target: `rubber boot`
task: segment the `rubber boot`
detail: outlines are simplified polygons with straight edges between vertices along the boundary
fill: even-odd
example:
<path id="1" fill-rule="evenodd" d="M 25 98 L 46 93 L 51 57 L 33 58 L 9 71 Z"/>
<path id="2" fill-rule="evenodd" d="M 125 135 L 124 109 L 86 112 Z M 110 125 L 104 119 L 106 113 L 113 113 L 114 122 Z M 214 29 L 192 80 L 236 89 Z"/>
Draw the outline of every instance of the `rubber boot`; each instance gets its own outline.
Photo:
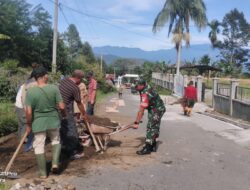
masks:
<path id="1" fill-rule="evenodd" d="M 152 145 L 151 146 L 151 150 L 152 152 L 156 152 L 157 150 L 157 144 L 156 140 L 154 140 Z"/>
<path id="2" fill-rule="evenodd" d="M 150 154 L 152 149 L 152 145 L 148 144 L 147 142 L 144 147 L 140 150 L 136 152 L 139 156 L 140 155 Z"/>
<path id="3" fill-rule="evenodd" d="M 45 154 L 36 154 L 36 156 L 38 167 L 39 173 L 39 177 L 44 179 L 47 178 L 47 174 L 46 161 Z"/>
<path id="4" fill-rule="evenodd" d="M 59 160 L 61 149 L 61 144 L 55 144 L 57 145 L 53 145 L 52 148 L 52 172 L 56 174 L 58 173 L 59 165 Z"/>

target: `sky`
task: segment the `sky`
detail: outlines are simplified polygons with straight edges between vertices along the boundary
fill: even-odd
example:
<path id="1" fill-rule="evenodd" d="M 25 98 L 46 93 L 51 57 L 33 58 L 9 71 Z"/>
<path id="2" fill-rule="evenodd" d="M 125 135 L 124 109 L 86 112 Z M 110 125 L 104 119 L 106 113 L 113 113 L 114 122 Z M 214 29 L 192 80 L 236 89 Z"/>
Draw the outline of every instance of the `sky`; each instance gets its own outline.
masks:
<path id="1" fill-rule="evenodd" d="M 60 6 L 59 12 L 58 31 L 62 32 L 66 31 L 69 24 L 75 24 L 79 32 L 81 38 L 83 42 L 88 41 L 92 47 L 97 47 L 109 45 L 111 46 L 128 47 L 139 48 L 148 51 L 173 48 L 174 45 L 171 40 L 171 36 L 167 36 L 167 32 L 168 25 L 155 34 L 152 31 L 152 26 L 155 18 L 162 8 L 166 0 L 59 0 Z M 235 8 L 244 13 L 246 20 L 250 22 L 250 0 L 204 0 L 207 10 L 207 16 L 209 21 L 216 19 L 221 21 L 226 13 Z M 209 31 L 209 27 L 199 32 L 192 22 L 190 27 L 191 37 L 191 45 L 209 43 L 208 35 Z M 25 0 L 33 6 L 40 4 L 50 13 L 53 19 L 54 13 L 54 7 L 53 0 Z"/>

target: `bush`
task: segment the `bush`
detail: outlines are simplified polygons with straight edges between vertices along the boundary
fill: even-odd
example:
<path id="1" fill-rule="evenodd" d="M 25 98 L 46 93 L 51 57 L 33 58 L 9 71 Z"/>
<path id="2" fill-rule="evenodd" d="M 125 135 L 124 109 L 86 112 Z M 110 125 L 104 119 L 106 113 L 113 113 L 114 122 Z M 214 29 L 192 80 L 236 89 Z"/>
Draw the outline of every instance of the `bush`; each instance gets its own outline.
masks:
<path id="1" fill-rule="evenodd" d="M 15 71 L 16 72 L 18 68 L 17 67 L 19 63 L 17 60 L 12 59 L 9 59 L 5 60 L 3 64 L 5 69 L 11 71 Z"/>
<path id="2" fill-rule="evenodd" d="M 18 125 L 16 118 L 17 117 L 12 117 L 6 116 L 8 117 L 1 116 L 0 119 L 0 137 L 7 135 L 13 132 L 17 131 Z"/>
<path id="3" fill-rule="evenodd" d="M 116 91 L 115 90 L 115 88 L 103 81 L 98 81 L 98 89 L 104 93 L 106 94 L 107 93 Z"/>

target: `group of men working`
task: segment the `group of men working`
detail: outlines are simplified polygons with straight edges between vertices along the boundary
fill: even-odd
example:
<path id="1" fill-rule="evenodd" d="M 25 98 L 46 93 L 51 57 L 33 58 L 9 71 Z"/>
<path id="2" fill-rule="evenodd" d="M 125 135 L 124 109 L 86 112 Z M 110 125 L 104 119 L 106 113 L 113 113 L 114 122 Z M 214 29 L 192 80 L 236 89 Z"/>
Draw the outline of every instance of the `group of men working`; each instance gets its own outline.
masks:
<path id="1" fill-rule="evenodd" d="M 37 161 L 39 171 L 39 175 L 42 179 L 47 177 L 45 150 L 45 144 L 46 136 L 49 136 L 52 146 L 52 172 L 58 172 L 59 160 L 61 149 L 71 158 L 75 159 L 83 157 L 83 147 L 79 141 L 74 116 L 74 101 L 81 113 L 82 119 L 88 122 L 88 118 L 87 114 L 92 115 L 94 114 L 94 107 L 96 95 L 97 83 L 93 76 L 93 72 L 87 73 L 87 78 L 89 82 L 88 89 L 88 102 L 87 113 L 85 110 L 86 105 L 82 101 L 80 90 L 78 85 L 81 84 L 84 74 L 81 70 L 75 70 L 71 77 L 63 79 L 60 83 L 59 86 L 48 84 L 48 74 L 45 68 L 40 66 L 33 69 L 33 71 L 30 78 L 34 78 L 31 85 L 26 83 L 22 85 L 18 93 L 16 103 L 18 118 L 22 118 L 19 122 L 21 128 L 26 128 L 26 132 L 28 133 L 28 142 L 26 142 L 25 149 L 27 151 L 31 144 L 33 135 L 34 135 L 33 146 Z M 27 127 L 23 127 L 25 123 Z M 22 133 L 20 130 L 20 136 Z"/>
<path id="2" fill-rule="evenodd" d="M 79 140 L 75 122 L 74 101 L 78 109 L 78 112 L 85 121 L 88 122 L 88 114 L 93 116 L 97 85 L 97 84 L 93 77 L 93 72 L 88 73 L 87 77 L 89 81 L 88 90 L 88 98 L 86 98 L 86 86 L 81 82 L 85 74 L 80 70 L 74 71 L 71 77 L 63 79 L 60 83 L 58 87 L 54 85 L 48 84 L 48 74 L 44 67 L 38 67 L 33 70 L 31 78 L 34 77 L 35 81 L 32 81 L 32 87 L 27 88 L 28 84 L 24 86 L 27 92 L 24 96 L 25 100 L 24 106 L 26 114 L 26 130 L 29 135 L 34 134 L 34 139 L 33 146 L 37 161 L 39 171 L 39 175 L 42 179 L 47 177 L 45 150 L 45 144 L 46 136 L 49 136 L 52 144 L 52 172 L 58 172 L 60 152 L 62 148 L 73 159 L 81 158 L 83 155 L 83 147 Z M 133 127 L 133 128 L 137 130 L 146 109 L 148 110 L 148 120 L 145 144 L 143 148 L 135 153 L 139 155 L 151 154 L 151 152 L 156 152 L 157 146 L 157 142 L 156 141 L 159 136 L 161 119 L 166 110 L 164 103 L 157 92 L 147 84 L 145 80 L 141 78 L 136 83 L 135 89 L 140 92 L 141 103 Z M 194 101 L 188 101 L 190 105 L 194 105 L 195 98 Z M 188 91 L 184 96 L 188 96 Z M 57 114 L 59 109 L 61 114 Z M 193 97 L 193 89 L 191 89 L 192 93 Z M 85 110 L 87 106 L 87 113 Z"/>

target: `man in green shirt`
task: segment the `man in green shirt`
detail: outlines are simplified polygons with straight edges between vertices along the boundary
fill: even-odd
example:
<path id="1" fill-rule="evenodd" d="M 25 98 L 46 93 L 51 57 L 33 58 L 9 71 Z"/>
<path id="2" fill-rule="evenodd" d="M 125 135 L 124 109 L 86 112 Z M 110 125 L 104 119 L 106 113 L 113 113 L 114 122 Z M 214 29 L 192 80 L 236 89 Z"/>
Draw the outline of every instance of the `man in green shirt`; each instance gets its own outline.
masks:
<path id="1" fill-rule="evenodd" d="M 45 142 L 47 134 L 50 138 L 52 143 L 52 152 L 53 156 L 52 161 L 52 172 L 57 172 L 58 168 L 60 152 L 61 150 L 59 130 L 60 124 L 60 120 L 58 111 L 58 107 L 62 112 L 62 116 L 65 117 L 66 115 L 64 111 L 65 107 L 60 94 L 58 87 L 54 85 L 47 84 L 48 80 L 48 76 L 47 72 L 44 67 L 39 67 L 34 69 L 34 77 L 37 82 L 37 86 L 30 88 L 27 93 L 26 98 L 26 113 L 27 125 L 26 130 L 29 134 L 32 131 L 34 134 L 34 140 L 33 144 L 34 150 L 37 160 L 39 170 L 39 174 L 42 179 L 47 177 L 46 165 L 45 152 Z"/>

